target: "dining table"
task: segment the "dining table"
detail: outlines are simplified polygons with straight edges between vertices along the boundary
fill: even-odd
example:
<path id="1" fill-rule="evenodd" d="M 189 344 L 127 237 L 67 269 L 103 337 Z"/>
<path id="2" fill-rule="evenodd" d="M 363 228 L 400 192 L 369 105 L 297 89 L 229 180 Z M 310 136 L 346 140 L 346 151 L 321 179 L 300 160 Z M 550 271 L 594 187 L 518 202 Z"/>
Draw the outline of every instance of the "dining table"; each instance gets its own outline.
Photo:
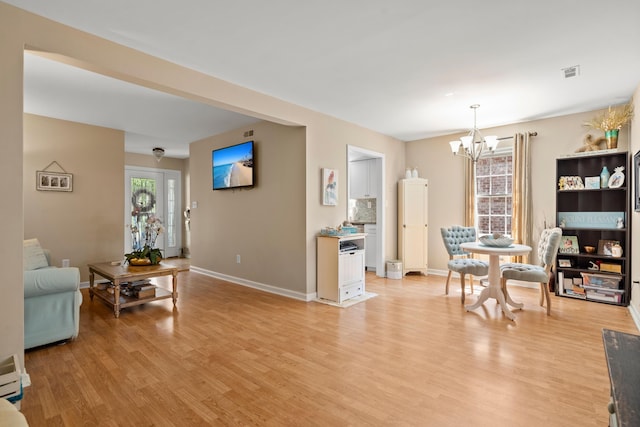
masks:
<path id="1" fill-rule="evenodd" d="M 468 242 L 459 244 L 462 250 L 472 253 L 489 255 L 489 264 L 488 277 L 489 285 L 483 289 L 475 303 L 465 306 L 466 311 L 474 310 L 482 305 L 487 299 L 492 298 L 496 299 L 506 317 L 514 321 L 517 316 L 509 309 L 508 305 L 518 309 L 523 308 L 524 304 L 514 302 L 511 298 L 507 289 L 503 290 L 501 286 L 500 261 L 500 256 L 512 256 L 528 254 L 532 249 L 530 246 L 519 244 L 512 244 L 505 247 L 501 247 L 485 245 L 479 242 Z"/>

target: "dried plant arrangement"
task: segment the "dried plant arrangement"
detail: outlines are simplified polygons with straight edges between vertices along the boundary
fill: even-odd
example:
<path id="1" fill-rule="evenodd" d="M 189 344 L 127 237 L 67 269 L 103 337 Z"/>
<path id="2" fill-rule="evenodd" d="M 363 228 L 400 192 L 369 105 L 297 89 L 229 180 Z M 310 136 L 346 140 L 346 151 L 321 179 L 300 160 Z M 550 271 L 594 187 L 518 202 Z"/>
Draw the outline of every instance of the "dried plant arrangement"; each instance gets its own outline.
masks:
<path id="1" fill-rule="evenodd" d="M 583 124 L 586 126 L 604 131 L 619 130 L 631 120 L 634 114 L 633 99 L 631 99 L 627 104 L 621 107 L 613 108 L 610 105 L 607 111 L 595 117 L 591 120 Z"/>

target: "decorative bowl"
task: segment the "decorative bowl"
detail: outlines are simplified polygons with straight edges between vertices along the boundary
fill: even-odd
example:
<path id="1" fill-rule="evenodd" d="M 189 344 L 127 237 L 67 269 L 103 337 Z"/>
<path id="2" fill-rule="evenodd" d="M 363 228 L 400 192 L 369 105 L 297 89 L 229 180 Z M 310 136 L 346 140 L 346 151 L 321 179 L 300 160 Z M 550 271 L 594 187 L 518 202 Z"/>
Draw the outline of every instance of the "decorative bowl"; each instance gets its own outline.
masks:
<path id="1" fill-rule="evenodd" d="M 584 249 L 586 253 L 591 254 L 595 253 L 596 248 L 593 246 L 584 246 Z"/>
<path id="2" fill-rule="evenodd" d="M 486 246 L 495 247 L 508 247 L 512 245 L 514 240 L 510 237 L 498 234 L 492 234 L 490 235 L 484 235 L 479 237 L 480 243 Z"/>

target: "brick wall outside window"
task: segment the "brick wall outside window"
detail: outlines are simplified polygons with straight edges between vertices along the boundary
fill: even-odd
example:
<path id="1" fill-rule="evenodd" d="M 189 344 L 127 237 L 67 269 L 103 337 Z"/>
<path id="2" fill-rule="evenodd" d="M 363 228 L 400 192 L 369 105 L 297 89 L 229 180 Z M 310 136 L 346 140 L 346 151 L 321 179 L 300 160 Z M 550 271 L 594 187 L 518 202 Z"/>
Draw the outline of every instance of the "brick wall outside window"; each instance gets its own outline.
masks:
<path id="1" fill-rule="evenodd" d="M 511 235 L 512 195 L 512 156 L 511 153 L 503 155 L 484 157 L 478 160 L 476 164 L 476 184 L 477 188 L 476 209 L 478 217 L 478 231 L 480 235 L 495 233 Z"/>

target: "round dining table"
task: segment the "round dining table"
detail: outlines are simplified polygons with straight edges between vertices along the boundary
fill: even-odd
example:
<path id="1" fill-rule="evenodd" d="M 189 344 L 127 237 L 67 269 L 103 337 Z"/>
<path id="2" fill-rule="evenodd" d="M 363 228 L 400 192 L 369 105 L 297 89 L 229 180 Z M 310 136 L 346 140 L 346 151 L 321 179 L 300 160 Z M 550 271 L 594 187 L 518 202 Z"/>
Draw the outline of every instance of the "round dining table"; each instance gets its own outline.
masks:
<path id="1" fill-rule="evenodd" d="M 506 317 L 511 320 L 515 320 L 515 316 L 509 308 L 507 304 L 515 308 L 521 309 L 524 304 L 514 302 L 505 288 L 504 293 L 501 288 L 500 267 L 500 256 L 508 256 L 523 255 L 528 253 L 533 249 L 529 246 L 520 244 L 513 244 L 507 247 L 496 247 L 484 245 L 479 242 L 467 242 L 459 245 L 463 250 L 471 253 L 484 254 L 489 255 L 489 273 L 488 278 L 489 282 L 489 286 L 483 289 L 479 296 L 478 300 L 473 304 L 464 306 L 467 311 L 473 310 L 481 306 L 488 298 L 492 298 L 496 299 Z"/>

